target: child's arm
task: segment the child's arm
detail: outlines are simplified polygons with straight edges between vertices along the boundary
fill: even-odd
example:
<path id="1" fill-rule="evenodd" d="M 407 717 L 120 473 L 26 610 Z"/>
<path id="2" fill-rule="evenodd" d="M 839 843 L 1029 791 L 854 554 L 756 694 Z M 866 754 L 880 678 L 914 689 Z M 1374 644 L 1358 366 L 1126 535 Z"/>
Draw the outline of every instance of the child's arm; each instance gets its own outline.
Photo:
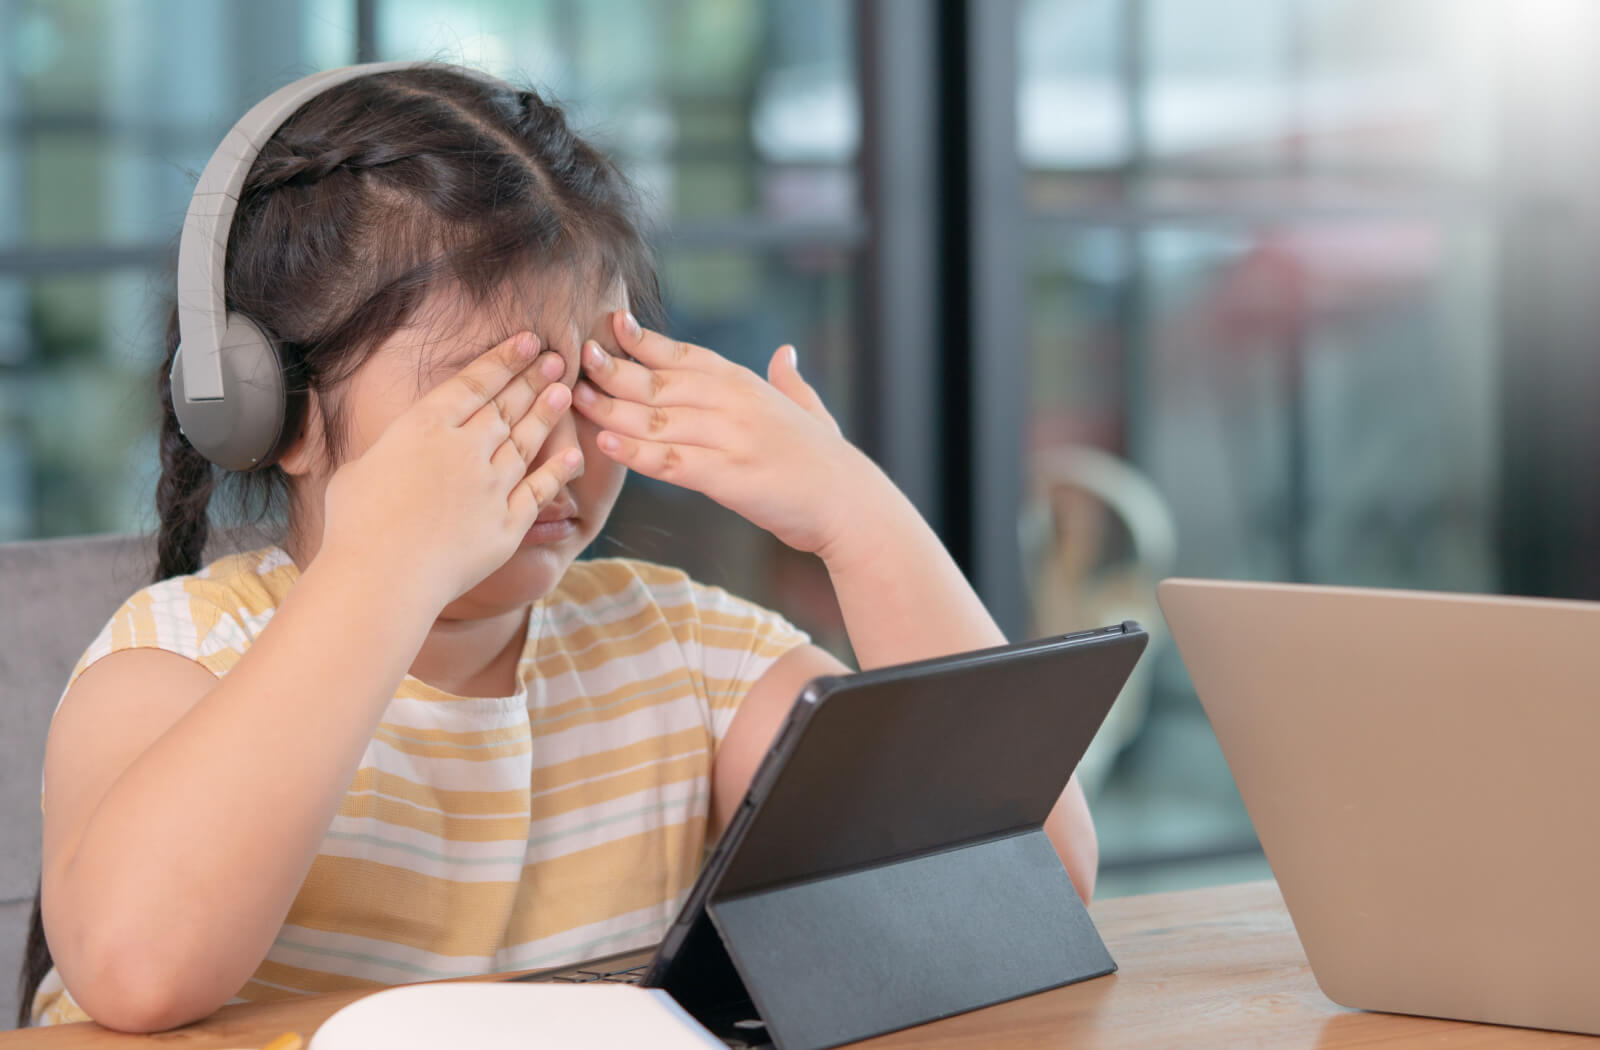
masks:
<path id="1" fill-rule="evenodd" d="M 1005 638 L 933 531 L 880 469 L 844 439 L 814 390 L 800 377 L 788 347 L 773 356 L 767 381 L 707 350 L 640 330 L 630 316 L 619 312 L 612 323 L 619 345 L 634 361 L 611 357 L 591 343 L 583 353 L 588 380 L 575 387 L 575 409 L 605 429 L 596 440 L 606 455 L 641 473 L 705 493 L 798 549 L 819 554 L 830 573 L 854 650 L 863 669 L 1002 644 Z M 779 660 L 747 695 L 721 749 L 739 773 L 714 780 L 714 817 L 734 804 L 799 687 L 811 677 L 838 669 L 838 663 L 814 647 L 803 647 Z M 1074 776 L 1045 826 L 1077 889 L 1087 901 L 1093 890 L 1098 848 L 1087 806 Z"/>
<path id="2" fill-rule="evenodd" d="M 84 672 L 63 699 L 47 744 L 42 903 L 49 943 L 66 986 L 86 1012 L 108 1026 L 130 1030 L 165 1029 L 208 1014 L 236 993 L 267 954 L 380 719 L 442 607 L 507 559 L 538 513 L 576 471 L 570 459 L 546 462 L 530 473 L 520 448 L 537 450 L 568 402 L 567 391 L 529 363 L 537 346 L 527 337 L 497 346 L 425 396 L 389 426 L 365 454 L 341 467 L 328 486 L 322 547 L 258 638 L 222 680 L 176 653 L 136 649 L 112 653 Z"/>
<path id="3" fill-rule="evenodd" d="M 138 649 L 113 653 L 82 674 L 65 697 L 50 732 L 46 761 L 43 911 L 53 959 L 79 1005 L 103 1025 L 133 1032 L 166 1029 L 207 1015 L 234 995 L 266 956 L 379 720 L 431 623 L 424 597 L 407 589 L 380 594 L 371 584 L 382 568 L 329 558 L 311 564 L 259 638 L 224 679 L 172 652 Z"/>

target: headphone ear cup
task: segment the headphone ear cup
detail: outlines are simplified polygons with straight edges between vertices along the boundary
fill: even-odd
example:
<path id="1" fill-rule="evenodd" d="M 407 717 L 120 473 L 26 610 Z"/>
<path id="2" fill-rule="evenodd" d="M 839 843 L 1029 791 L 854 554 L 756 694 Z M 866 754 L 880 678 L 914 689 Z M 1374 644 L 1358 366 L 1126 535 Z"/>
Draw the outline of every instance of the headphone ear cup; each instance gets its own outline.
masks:
<path id="1" fill-rule="evenodd" d="M 286 414 L 285 379 L 277 346 L 255 323 L 239 314 L 229 313 L 218 356 L 222 368 L 224 397 L 218 400 L 188 402 L 183 390 L 183 347 L 175 353 L 170 375 L 173 407 L 184 435 L 191 445 L 209 460 L 229 470 L 246 471 L 268 465 L 284 445 Z"/>

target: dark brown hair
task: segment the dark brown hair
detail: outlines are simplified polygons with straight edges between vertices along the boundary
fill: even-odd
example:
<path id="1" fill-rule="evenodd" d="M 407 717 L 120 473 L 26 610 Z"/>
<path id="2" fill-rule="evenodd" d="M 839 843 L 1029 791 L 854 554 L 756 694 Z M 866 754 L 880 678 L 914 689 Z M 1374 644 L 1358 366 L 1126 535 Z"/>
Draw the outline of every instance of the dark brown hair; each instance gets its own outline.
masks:
<path id="1" fill-rule="evenodd" d="M 358 77 L 311 99 L 269 139 L 249 172 L 231 228 L 225 278 L 227 309 L 247 315 L 278 341 L 290 392 L 290 422 L 303 427 L 306 390 L 322 394 L 353 372 L 384 339 L 414 318 L 429 295 L 447 288 L 462 293 L 469 304 L 484 304 L 513 281 L 548 277 L 579 296 L 622 285 L 634 312 L 649 324 L 660 317 L 659 291 L 633 192 L 614 164 L 570 129 L 561 111 L 532 91 L 483 81 L 440 64 Z M 271 463 L 246 474 L 222 472 L 186 443 L 173 413 L 168 372 L 179 340 L 175 309 L 167 323 L 165 358 L 157 376 L 161 416 L 156 581 L 197 571 L 208 536 L 213 493 L 225 486 L 260 513 L 286 505 L 287 475 Z M 20 982 L 19 1026 L 27 1026 L 38 985 L 52 965 L 36 896 Z M 336 411 L 325 413 L 325 446 L 335 458 L 342 446 Z"/>

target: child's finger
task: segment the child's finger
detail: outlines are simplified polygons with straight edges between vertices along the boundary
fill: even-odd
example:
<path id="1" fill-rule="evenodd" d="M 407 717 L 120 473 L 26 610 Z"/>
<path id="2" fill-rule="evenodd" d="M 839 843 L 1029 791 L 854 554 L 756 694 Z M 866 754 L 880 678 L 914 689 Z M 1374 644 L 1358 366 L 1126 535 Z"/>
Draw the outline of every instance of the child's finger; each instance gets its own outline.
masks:
<path id="1" fill-rule="evenodd" d="M 515 526 L 523 533 L 532 526 L 540 510 L 554 500 L 564 486 L 578 476 L 583 466 L 583 455 L 577 448 L 569 448 L 559 456 L 553 457 L 528 474 L 512 490 L 508 498 L 508 510 Z"/>
<path id="2" fill-rule="evenodd" d="M 567 361 L 556 351 L 545 351 L 503 388 L 480 412 L 493 408 L 513 426 L 530 412 L 540 395 L 565 375 Z"/>
<path id="3" fill-rule="evenodd" d="M 712 449 L 630 437 L 607 430 L 600 433 L 596 440 L 601 451 L 610 459 L 650 478 L 701 491 L 701 480 L 712 476 L 716 463 L 725 459 Z"/>
<path id="4" fill-rule="evenodd" d="M 835 432 L 839 432 L 839 428 L 814 388 L 798 372 L 796 351 L 792 345 L 786 345 L 775 352 L 769 363 L 767 375 L 770 384 L 814 417 L 829 424 Z"/>
<path id="5" fill-rule="evenodd" d="M 439 413 L 447 425 L 460 426 L 498 394 L 528 366 L 538 353 L 539 341 L 533 334 L 525 331 L 517 334 L 480 355 L 455 374 L 429 391 L 417 403 Z"/>
<path id="6" fill-rule="evenodd" d="M 540 396 L 546 393 L 565 371 L 565 362 L 557 352 L 547 352 L 539 355 L 532 364 L 517 375 L 497 394 L 479 408 L 462 426 L 470 428 L 476 426 L 491 434 L 494 443 L 487 447 L 493 448 L 540 403 Z M 495 418 L 503 422 L 504 427 L 494 424 Z"/>
<path id="7" fill-rule="evenodd" d="M 525 415 L 512 426 L 506 442 L 517 450 L 521 458 L 522 468 L 519 474 L 531 464 L 559 420 L 572 401 L 569 389 L 563 384 L 555 383 L 548 387 Z"/>
<path id="8" fill-rule="evenodd" d="M 693 405 L 703 407 L 716 407 L 719 403 L 717 387 L 705 382 L 706 375 L 671 368 L 653 369 L 633 360 L 613 355 L 591 340 L 582 351 L 583 374 L 598 389 L 621 399 L 655 405 Z"/>
<path id="9" fill-rule="evenodd" d="M 682 405 L 662 406 L 611 397 L 586 380 L 580 380 L 574 387 L 573 405 L 575 410 L 604 429 L 632 437 L 645 438 L 661 442 L 690 444 L 705 447 L 727 447 L 732 438 L 725 413 L 710 409 Z"/>
<path id="10" fill-rule="evenodd" d="M 632 360 L 619 357 L 608 352 L 591 339 L 581 349 L 582 375 L 598 389 L 629 400 L 650 403 L 667 403 L 667 399 L 677 395 L 685 385 L 675 380 L 671 370 L 654 371 Z"/>
<path id="11" fill-rule="evenodd" d="M 674 368 L 705 371 L 710 371 L 727 364 L 726 360 L 711 350 L 685 342 L 674 340 L 657 332 L 642 329 L 629 310 L 615 311 L 612 317 L 613 330 L 620 349 L 651 369 Z"/>

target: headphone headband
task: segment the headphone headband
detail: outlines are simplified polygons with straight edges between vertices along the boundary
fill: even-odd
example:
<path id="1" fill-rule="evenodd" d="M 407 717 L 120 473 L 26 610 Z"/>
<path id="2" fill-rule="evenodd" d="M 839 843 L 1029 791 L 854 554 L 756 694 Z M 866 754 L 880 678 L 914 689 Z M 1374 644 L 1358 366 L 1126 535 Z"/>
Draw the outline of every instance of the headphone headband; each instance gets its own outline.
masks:
<path id="1" fill-rule="evenodd" d="M 303 105 L 326 90 L 359 77 L 401 69 L 438 69 L 473 77 L 496 87 L 503 82 L 478 71 L 431 62 L 396 61 L 353 65 L 313 74 L 289 83 L 253 106 L 229 131 L 200 174 L 184 223 L 178 253 L 177 290 L 179 345 L 171 370 L 172 403 L 182 432 L 192 446 L 211 461 L 232 470 L 246 470 L 269 463 L 297 425 L 298 402 L 288 401 L 281 360 L 274 342 L 247 318 L 226 312 L 225 279 L 228 238 L 246 176 L 266 142 Z"/>
<path id="2" fill-rule="evenodd" d="M 220 354 L 226 323 L 224 284 L 227 241 L 243 184 L 260 150 L 283 123 L 308 101 L 331 87 L 365 75 L 416 66 L 410 62 L 386 62 L 348 66 L 307 76 L 284 86 L 253 106 L 231 129 L 210 158 L 200 176 L 185 219 L 179 247 L 177 297 L 185 395 L 189 401 L 219 400 L 225 396 Z"/>

